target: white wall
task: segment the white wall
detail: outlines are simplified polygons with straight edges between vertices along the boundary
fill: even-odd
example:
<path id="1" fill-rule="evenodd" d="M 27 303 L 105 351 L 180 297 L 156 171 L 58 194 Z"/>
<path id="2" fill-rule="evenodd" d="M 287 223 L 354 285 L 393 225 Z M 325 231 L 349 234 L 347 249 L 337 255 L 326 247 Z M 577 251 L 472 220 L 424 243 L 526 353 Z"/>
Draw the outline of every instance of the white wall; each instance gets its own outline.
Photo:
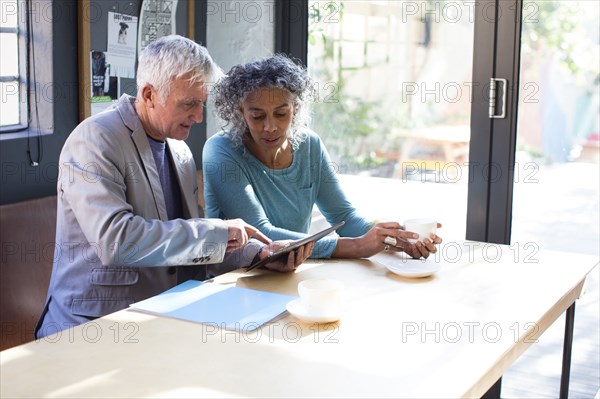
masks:
<path id="1" fill-rule="evenodd" d="M 207 47 L 212 57 L 226 74 L 232 66 L 272 54 L 274 49 L 275 0 L 248 1 L 244 0 L 232 1 L 212 1 L 207 2 Z M 214 108 L 209 100 L 207 116 L 207 137 L 211 136 L 220 130 L 222 122 L 218 121 L 214 115 Z"/>

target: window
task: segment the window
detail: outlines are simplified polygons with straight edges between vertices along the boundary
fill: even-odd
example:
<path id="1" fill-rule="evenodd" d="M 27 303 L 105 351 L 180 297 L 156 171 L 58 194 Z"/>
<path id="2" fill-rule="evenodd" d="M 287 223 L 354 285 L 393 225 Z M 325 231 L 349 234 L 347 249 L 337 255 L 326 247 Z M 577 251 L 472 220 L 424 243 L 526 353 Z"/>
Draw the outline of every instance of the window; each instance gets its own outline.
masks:
<path id="1" fill-rule="evenodd" d="M 66 22 L 66 16 L 75 3 L 67 2 L 56 2 L 52 0 L 0 0 L 0 96 L 1 100 L 0 121 L 0 142 L 16 139 L 26 139 L 28 161 L 33 166 L 39 165 L 43 154 L 43 136 L 54 132 L 54 103 L 72 94 L 75 82 L 58 85 L 54 83 L 53 76 L 54 71 L 53 64 L 53 26 L 60 26 Z"/>
<path id="2" fill-rule="evenodd" d="M 311 127 L 320 135 L 328 149 L 346 193 L 352 202 L 366 217 L 399 221 L 425 214 L 440 220 L 444 226 L 443 237 L 465 237 L 469 175 L 469 155 L 472 91 L 484 87 L 473 78 L 475 16 L 470 5 L 459 2 L 446 2 L 442 0 L 411 2 L 362 0 L 312 1 L 308 1 L 308 71 L 317 83 L 319 100 L 314 106 L 314 115 Z M 385 193 L 382 198 L 401 198 L 401 202 L 389 201 L 373 206 L 372 192 Z M 437 198 L 445 198 L 445 206 L 439 207 Z"/>
<path id="3" fill-rule="evenodd" d="M 0 132 L 21 130 L 26 128 L 28 124 L 27 71 L 27 34 L 25 2 L 16 0 L 1 0 L 0 5 L 1 9 L 0 26 L 0 46 L 2 53 L 0 60 L 0 95 L 2 99 L 2 111 L 0 115 Z"/>

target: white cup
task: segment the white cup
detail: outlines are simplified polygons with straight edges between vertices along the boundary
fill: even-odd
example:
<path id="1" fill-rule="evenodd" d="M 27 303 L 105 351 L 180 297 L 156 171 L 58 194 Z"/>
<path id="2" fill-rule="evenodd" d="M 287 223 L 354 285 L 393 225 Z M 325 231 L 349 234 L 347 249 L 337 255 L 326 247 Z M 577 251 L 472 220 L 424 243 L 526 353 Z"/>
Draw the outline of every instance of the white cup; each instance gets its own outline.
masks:
<path id="1" fill-rule="evenodd" d="M 309 279 L 302 281 L 298 284 L 298 292 L 300 296 L 302 304 L 307 311 L 314 313 L 326 313 L 337 312 L 341 309 L 343 298 L 343 294 L 344 286 L 342 282 L 332 279 L 317 278 L 315 279 Z"/>
<path id="2" fill-rule="evenodd" d="M 435 220 L 428 218 L 420 218 L 416 219 L 409 219 L 404 222 L 404 227 L 405 231 L 419 234 L 419 238 L 417 239 L 408 238 L 407 240 L 411 243 L 415 243 L 429 237 L 431 233 L 436 233 L 437 223 Z"/>

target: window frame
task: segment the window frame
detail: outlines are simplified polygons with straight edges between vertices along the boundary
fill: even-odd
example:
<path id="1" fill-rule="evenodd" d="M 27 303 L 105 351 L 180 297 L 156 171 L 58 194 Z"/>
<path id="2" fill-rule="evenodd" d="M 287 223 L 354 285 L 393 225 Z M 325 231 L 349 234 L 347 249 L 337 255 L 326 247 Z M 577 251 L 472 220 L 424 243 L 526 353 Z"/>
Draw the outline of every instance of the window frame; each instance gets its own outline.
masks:
<path id="1" fill-rule="evenodd" d="M 19 123 L 8 125 L 0 125 L 0 134 L 23 131 L 29 128 L 29 99 L 27 94 L 29 85 L 28 50 L 28 41 L 29 35 L 27 23 L 28 7 L 27 0 L 17 0 L 17 27 L 0 27 L 0 33 L 17 34 L 17 40 L 18 75 L 0 75 L 0 82 L 4 83 L 9 82 L 17 82 L 18 86 L 19 116 Z"/>
<path id="2" fill-rule="evenodd" d="M 276 0 L 275 5 L 275 53 L 284 53 L 300 61 L 305 66 L 307 65 L 308 53 L 308 0 Z"/>

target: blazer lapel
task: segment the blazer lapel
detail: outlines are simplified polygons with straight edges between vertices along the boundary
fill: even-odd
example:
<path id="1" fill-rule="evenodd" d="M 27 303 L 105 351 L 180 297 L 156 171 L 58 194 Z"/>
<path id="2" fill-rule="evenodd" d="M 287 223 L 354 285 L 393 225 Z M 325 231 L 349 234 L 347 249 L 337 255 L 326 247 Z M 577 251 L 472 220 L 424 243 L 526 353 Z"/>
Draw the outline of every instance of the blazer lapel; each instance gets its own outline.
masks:
<path id="1" fill-rule="evenodd" d="M 160 219 L 164 221 L 168 220 L 165 199 L 157 169 L 147 137 L 142 124 L 138 117 L 134 107 L 135 98 L 124 94 L 119 100 L 118 107 L 123 122 L 132 132 L 131 136 L 137 150 L 150 184 L 153 197 Z M 175 164 L 175 170 L 182 195 L 185 216 L 195 218 L 199 216 L 197 201 L 198 190 L 197 185 L 195 164 L 186 144 L 177 140 L 167 139 L 167 147 Z"/>
<path id="2" fill-rule="evenodd" d="M 178 149 L 182 143 L 172 139 L 167 139 L 167 147 L 169 150 L 175 165 L 175 170 L 182 195 L 182 199 L 185 217 L 197 218 L 199 215 L 197 197 L 198 192 L 196 175 L 192 173 L 195 172 L 195 163 L 191 160 L 189 159 L 190 155 L 189 152 Z M 193 167 L 190 167 L 190 160 L 192 163 Z"/>

